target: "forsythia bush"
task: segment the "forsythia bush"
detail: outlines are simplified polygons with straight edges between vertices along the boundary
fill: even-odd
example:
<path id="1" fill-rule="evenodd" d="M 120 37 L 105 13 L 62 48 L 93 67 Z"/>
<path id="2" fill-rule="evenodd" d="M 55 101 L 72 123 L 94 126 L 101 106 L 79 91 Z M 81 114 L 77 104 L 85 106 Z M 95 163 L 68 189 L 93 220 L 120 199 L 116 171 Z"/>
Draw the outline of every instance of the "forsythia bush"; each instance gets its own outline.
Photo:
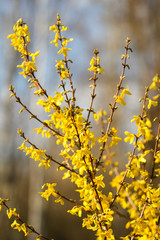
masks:
<path id="1" fill-rule="evenodd" d="M 33 159 L 39 162 L 39 167 L 43 166 L 47 169 L 56 165 L 60 171 L 63 171 L 63 179 L 69 178 L 71 182 L 75 184 L 79 199 L 75 200 L 65 195 L 58 190 L 56 183 L 45 183 L 42 188 L 41 196 L 47 200 L 52 195 L 56 203 L 64 204 L 65 201 L 69 201 L 73 206 L 68 212 L 82 218 L 82 227 L 93 230 L 98 240 L 111 240 L 116 239 L 112 229 L 112 222 L 116 214 L 126 219 L 126 228 L 131 230 L 129 235 L 120 238 L 126 240 L 132 239 L 145 240 L 160 239 L 160 185 L 154 180 L 160 178 L 160 152 L 159 148 L 160 132 L 160 123 L 159 108 L 157 111 L 157 116 L 153 121 L 149 117 L 149 110 L 153 107 L 158 107 L 158 102 L 160 95 L 160 77 L 156 74 L 150 86 L 145 88 L 144 97 L 140 99 L 142 110 L 140 114 L 132 118 L 131 122 L 135 122 L 137 129 L 136 135 L 125 130 L 125 136 L 124 141 L 132 145 L 133 149 L 128 155 L 128 162 L 125 167 L 125 171 L 119 172 L 118 167 L 118 163 L 112 162 L 112 146 L 117 144 L 122 140 L 118 135 L 118 131 L 115 126 L 112 126 L 114 113 L 117 109 L 118 104 L 126 105 L 124 98 L 125 95 L 131 95 L 129 88 L 124 88 L 123 83 L 125 80 L 125 69 L 129 67 L 127 60 L 132 49 L 130 47 L 130 38 L 126 40 L 125 52 L 122 56 L 122 73 L 114 97 L 113 102 L 110 106 L 110 112 L 109 117 L 106 117 L 106 111 L 102 110 L 96 113 L 93 108 L 93 104 L 95 97 L 96 84 L 100 74 L 104 72 L 100 64 L 99 51 L 94 49 L 94 55 L 90 62 L 91 77 L 89 80 L 91 83 L 90 87 L 92 90 L 90 103 L 86 113 L 81 107 L 76 105 L 76 92 L 74 87 L 70 70 L 70 65 L 72 62 L 68 57 L 68 53 L 71 49 L 67 45 L 73 38 L 67 39 L 62 33 L 68 29 L 62 23 L 59 15 L 57 15 L 57 23 L 49 28 L 55 33 L 55 38 L 51 43 L 55 44 L 62 59 L 56 62 L 56 68 L 60 78 L 59 91 L 55 92 L 54 96 L 48 95 L 46 90 L 42 87 L 35 74 L 37 70 L 35 64 L 39 51 L 35 53 L 29 52 L 28 47 L 30 40 L 30 35 L 27 24 L 20 18 L 14 26 L 14 32 L 7 37 L 10 38 L 15 50 L 19 51 L 23 60 L 22 64 L 17 66 L 21 69 L 20 74 L 27 78 L 31 88 L 35 89 L 34 94 L 38 96 L 38 100 L 37 104 L 41 105 L 48 114 L 48 119 L 43 121 L 28 109 L 17 95 L 14 89 L 14 87 L 10 86 L 11 96 L 22 106 L 20 113 L 24 110 L 30 114 L 30 118 L 36 119 L 42 126 L 33 130 L 44 137 L 49 138 L 55 137 L 58 145 L 61 145 L 61 150 L 59 154 L 65 161 L 61 161 L 48 154 L 45 149 L 41 149 L 30 140 L 21 129 L 18 129 L 19 136 L 24 140 L 19 149 L 22 150 Z M 50 239 L 37 232 L 34 228 L 23 221 L 17 212 L 16 208 L 12 209 L 8 206 L 8 199 L 0 198 L 0 208 L 5 207 L 7 211 L 8 218 L 14 218 L 11 227 L 19 231 L 23 231 L 25 236 L 34 233 L 37 240 L 46 239 Z M 110 184 L 114 191 L 107 194 L 109 195 L 104 194 L 105 185 L 103 171 L 108 170 L 113 177 Z M 91 114 L 101 125 L 102 130 L 99 136 L 95 136 L 90 120 Z M 152 164 L 151 168 L 147 172 L 146 165 L 147 158 L 151 160 Z M 96 145 L 99 152 L 99 156 L 94 156 L 92 148 Z M 151 99 L 149 96 L 150 89 L 155 93 Z M 150 141 L 154 141 L 154 149 L 150 148 Z M 156 130 L 156 137 L 152 132 L 153 126 Z M 126 214 L 122 214 L 120 209 L 124 209 Z"/>

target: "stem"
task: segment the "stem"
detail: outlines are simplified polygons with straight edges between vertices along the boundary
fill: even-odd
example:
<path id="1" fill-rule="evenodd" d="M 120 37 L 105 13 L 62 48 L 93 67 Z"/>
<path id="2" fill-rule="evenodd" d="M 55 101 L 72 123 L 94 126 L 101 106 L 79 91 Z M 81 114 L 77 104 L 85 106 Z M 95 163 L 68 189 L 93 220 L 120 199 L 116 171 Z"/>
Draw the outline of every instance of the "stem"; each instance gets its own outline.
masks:
<path id="1" fill-rule="evenodd" d="M 40 237 L 46 240 L 53 240 L 49 238 L 44 236 L 44 235 L 41 234 L 37 231 L 30 225 L 26 224 L 22 219 L 21 216 L 20 218 L 18 214 L 17 216 L 15 216 L 16 219 L 23 224 L 25 224 L 26 227 L 34 233 Z M 6 201 L 2 201 L 2 204 L 9 210 L 10 209 L 6 203 L 4 202 Z"/>
<path id="2" fill-rule="evenodd" d="M 57 194 L 58 195 L 65 200 L 71 203 L 72 203 L 78 207 L 82 207 L 78 204 L 77 203 L 75 200 L 71 199 L 70 199 L 67 197 L 63 195 L 58 191 L 55 191 Z"/>
<path id="3" fill-rule="evenodd" d="M 68 61 L 65 55 L 64 57 L 64 61 L 68 75 L 68 77 L 70 84 L 72 92 L 72 96 L 73 108 L 75 107 L 75 98 L 76 100 L 75 95 L 75 89 L 73 87 L 73 83 L 71 78 L 72 76 L 72 74 L 70 74 L 68 63 Z M 60 26 L 62 26 L 58 23 L 60 22 L 58 20 L 57 25 L 59 35 L 59 39 L 61 46 L 62 47 L 63 47 L 63 43 L 62 39 Z M 66 91 L 65 94 L 67 101 L 70 107 L 70 105 L 69 100 Z M 61 78 L 62 86 L 65 92 L 65 86 L 62 79 Z"/>
<path id="4" fill-rule="evenodd" d="M 155 160 L 156 154 L 158 150 L 158 146 L 160 133 L 160 121 L 159 121 L 157 133 L 156 138 L 154 151 L 153 158 L 153 163 L 151 173 L 149 184 L 152 185 L 154 177 L 155 164 Z M 144 217 L 144 212 L 148 203 L 149 197 L 148 199 L 147 194 L 145 200 L 145 201 L 142 209 L 140 215 L 139 219 L 142 219 L 143 215 Z M 158 218 L 157 227 L 157 232 L 158 234 L 158 229 L 159 225 L 160 217 Z M 135 234 L 133 234 L 133 237 L 132 235 L 131 240 L 134 240 L 135 238 Z"/>
<path id="5" fill-rule="evenodd" d="M 64 61 L 65 65 L 68 75 L 68 77 L 70 84 L 72 92 L 72 98 L 73 106 L 70 105 L 70 99 L 68 97 L 63 79 L 61 75 L 61 69 L 59 72 L 61 80 L 62 88 L 63 88 L 66 99 L 66 101 L 70 110 L 71 115 L 71 119 L 74 127 L 75 127 L 76 133 L 78 140 L 79 148 L 80 150 L 81 143 L 79 134 L 78 129 L 75 122 L 74 116 L 75 100 L 75 89 L 73 87 L 73 83 L 71 79 L 72 74 L 70 74 L 68 63 L 68 61 L 65 55 L 64 57 Z M 61 33 L 61 28 L 60 28 L 61 26 L 59 22 L 60 21 L 57 21 L 57 25 L 59 37 L 59 42 L 60 40 L 61 47 L 63 47 L 63 43 Z"/>
<path id="6" fill-rule="evenodd" d="M 35 76 L 35 74 L 33 70 L 34 69 L 31 69 L 29 74 L 27 74 L 28 76 L 31 75 L 30 77 L 32 78 L 35 86 L 37 90 L 41 89 L 42 91 L 42 93 L 41 93 L 44 99 L 47 100 L 48 96 L 48 95 L 45 89 L 43 89 L 43 88 Z M 25 37 L 22 37 L 22 38 L 24 42 L 24 49 L 26 53 L 27 54 L 23 56 L 25 57 L 23 57 L 25 62 L 29 62 L 29 55 L 26 41 Z M 54 102 L 53 104 L 56 108 L 58 110 L 60 109 L 59 105 L 58 107 Z M 23 24 L 24 23 L 20 24 L 23 25 Z"/>
<path id="7" fill-rule="evenodd" d="M 127 168 L 123 177 L 122 182 L 121 182 L 119 187 L 111 203 L 110 204 L 110 208 L 112 207 L 114 203 L 117 198 L 118 197 L 123 185 L 124 185 L 125 180 L 130 167 L 135 154 L 135 152 L 137 148 L 137 144 L 138 140 L 140 137 L 136 136 L 136 140 L 135 141 L 133 150 L 131 154 L 130 160 L 128 164 Z M 148 90 L 148 88 L 146 88 L 145 93 L 144 100 L 143 104 L 142 109 L 141 119 L 143 119 L 144 113 L 144 106 L 146 101 Z"/>
<path id="8" fill-rule="evenodd" d="M 28 109 L 22 102 L 19 97 L 18 98 L 15 92 L 13 87 L 11 85 L 10 90 L 13 94 L 17 102 L 31 115 L 31 118 L 34 118 L 39 122 L 50 130 L 56 135 L 60 137 L 64 137 L 64 136 L 55 130 L 47 124 L 46 123 L 42 121 Z"/>
<path id="9" fill-rule="evenodd" d="M 87 126 L 89 123 L 89 118 L 92 111 L 93 102 L 96 95 L 95 96 L 96 81 L 98 79 L 97 76 L 97 71 L 94 71 L 93 84 L 92 90 L 91 99 L 90 105 L 87 118 L 86 123 Z M 99 52 L 96 50 L 94 51 L 95 57 L 94 61 L 94 65 L 97 69 L 97 56 Z"/>
<path id="10" fill-rule="evenodd" d="M 138 138 L 136 137 L 135 145 L 131 155 L 131 158 L 128 164 L 128 166 L 126 170 L 122 180 L 118 189 L 111 203 L 110 204 L 110 209 L 112 207 L 115 201 L 119 195 L 121 189 L 124 184 L 124 182 L 126 178 L 128 171 L 131 165 L 132 161 L 134 157 L 135 151 L 136 151 Z"/>
<path id="11" fill-rule="evenodd" d="M 129 47 L 130 41 L 127 41 L 127 44 L 125 48 L 125 54 L 123 64 L 122 62 L 123 67 L 122 72 L 120 78 L 119 84 L 117 86 L 117 91 L 116 93 L 114 102 L 112 106 L 111 107 L 111 111 L 110 116 L 108 120 L 108 126 L 107 124 L 106 134 L 109 134 L 110 129 L 113 117 L 114 112 L 116 109 L 117 102 L 116 101 L 119 95 L 120 89 L 121 91 L 122 82 L 125 76 L 124 77 L 125 71 L 125 69 L 127 65 L 126 64 L 128 56 L 127 53 L 128 55 L 128 50 L 132 50 Z M 104 152 L 106 143 L 105 141 L 102 146 L 102 150 L 101 150 L 99 158 L 97 162 L 97 166 L 98 166 L 100 162 Z"/>
<path id="12" fill-rule="evenodd" d="M 58 161 L 52 158 L 53 157 L 49 155 L 45 153 L 45 154 L 47 158 L 47 159 L 52 161 L 61 167 L 63 167 L 68 170 L 80 176 L 80 177 L 84 177 L 78 173 L 73 169 L 69 167 L 68 167 L 64 164 L 59 163 Z M 39 148 L 34 144 L 26 138 L 23 132 L 20 132 L 19 135 L 27 142 L 36 149 L 39 150 Z"/>

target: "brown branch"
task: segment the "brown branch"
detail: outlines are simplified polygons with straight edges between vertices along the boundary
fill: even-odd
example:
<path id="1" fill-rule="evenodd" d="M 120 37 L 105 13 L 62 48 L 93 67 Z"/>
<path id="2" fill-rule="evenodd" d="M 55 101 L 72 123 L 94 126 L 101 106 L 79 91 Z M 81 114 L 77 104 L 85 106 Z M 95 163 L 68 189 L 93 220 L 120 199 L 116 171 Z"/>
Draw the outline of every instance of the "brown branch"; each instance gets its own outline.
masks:
<path id="1" fill-rule="evenodd" d="M 73 87 L 73 83 L 71 78 L 72 76 L 72 74 L 70 74 L 68 63 L 68 61 L 65 55 L 64 57 L 64 61 L 66 69 L 68 74 L 67 76 L 69 80 L 72 92 L 72 96 L 73 106 L 74 109 L 75 105 L 75 89 Z M 59 40 L 61 45 L 62 48 L 63 46 L 63 40 L 61 34 L 61 23 L 60 25 L 61 20 L 59 16 L 58 15 L 57 24 L 58 32 L 59 36 Z M 66 92 L 64 83 L 63 82 L 62 77 L 61 80 L 62 86 L 65 92 L 66 99 L 69 106 L 70 108 L 70 101 L 68 97 Z"/>
<path id="2" fill-rule="evenodd" d="M 133 49 L 129 48 L 130 40 L 127 40 L 127 44 L 125 48 L 125 51 L 124 60 L 122 64 L 123 66 L 122 72 L 120 78 L 119 84 L 117 85 L 117 89 L 114 102 L 112 106 L 111 107 L 111 111 L 110 116 L 108 120 L 108 126 L 107 124 L 106 134 L 109 134 L 110 129 L 113 117 L 114 112 L 116 109 L 117 102 L 116 102 L 120 92 L 123 80 L 125 76 L 124 77 L 125 69 L 127 66 L 128 68 L 130 67 L 126 64 L 128 56 L 128 52 L 129 50 L 132 51 L 132 50 Z M 102 146 L 102 150 L 101 150 L 99 158 L 97 162 L 97 166 L 98 166 L 100 162 L 104 152 L 105 148 L 105 146 L 106 142 L 104 142 Z"/>
<path id="3" fill-rule="evenodd" d="M 117 210 L 114 209 L 114 212 L 116 212 L 116 214 L 120 217 L 124 219 L 128 222 L 131 220 L 125 216 L 125 215 L 121 213 Z"/>
<path id="4" fill-rule="evenodd" d="M 25 224 L 26 227 L 30 230 L 41 238 L 45 239 L 46 240 L 54 240 L 52 239 L 51 239 L 41 234 L 37 231 L 30 225 L 26 224 L 24 220 L 23 222 L 23 219 L 18 215 L 14 217 L 20 222 L 20 223 Z M 6 203 L 5 201 L 0 202 L 9 210 L 10 209 Z"/>
<path id="5" fill-rule="evenodd" d="M 40 89 L 42 90 L 41 94 L 44 99 L 47 100 L 48 96 L 47 92 L 46 91 L 39 82 L 37 78 L 35 76 L 35 72 L 32 68 L 29 73 L 28 72 L 27 76 L 32 77 L 30 78 L 34 81 L 31 82 L 35 84 L 34 85 L 38 91 Z M 23 57 L 25 62 L 29 62 L 30 60 L 30 58 L 28 50 L 26 41 L 26 37 L 22 37 L 24 44 L 24 49 L 26 53 L 24 56 L 21 57 Z M 53 104 L 56 108 L 58 110 L 60 109 L 59 105 L 58 107 L 54 102 Z M 23 24 L 23 20 L 20 24 L 22 26 L 26 24 L 24 22 Z"/>
<path id="6" fill-rule="evenodd" d="M 81 205 L 77 204 L 76 200 L 71 199 L 65 196 L 58 191 L 55 191 L 55 193 L 65 200 L 77 206 L 78 207 L 83 207 Z"/>
<path id="7" fill-rule="evenodd" d="M 12 86 L 11 84 L 9 91 L 10 90 L 12 93 L 11 97 L 12 96 L 14 96 L 16 100 L 16 102 L 17 102 L 32 116 L 29 118 L 33 118 L 35 119 L 43 125 L 50 130 L 56 135 L 60 137 L 64 137 L 64 136 L 55 130 L 47 124 L 46 123 L 42 121 L 27 108 L 28 107 L 24 105 L 19 97 L 17 97 L 16 92 L 15 92 L 13 87 Z"/>
<path id="8" fill-rule="evenodd" d="M 89 123 L 89 119 L 90 115 L 93 110 L 93 102 L 96 95 L 95 94 L 96 82 L 98 78 L 97 77 L 97 71 L 94 71 L 94 75 L 92 79 L 93 80 L 93 84 L 91 98 L 90 106 L 88 112 L 88 114 L 86 122 L 86 127 Z M 94 52 L 95 56 L 94 63 L 94 67 L 98 68 L 96 67 L 98 66 L 97 64 L 97 56 L 99 53 L 97 49 L 95 49 Z"/>
<path id="9" fill-rule="evenodd" d="M 101 199 L 98 192 L 95 184 L 94 181 L 93 176 L 95 175 L 92 175 L 91 171 L 87 168 L 87 164 L 85 160 L 85 157 L 83 157 L 84 162 L 86 166 L 88 175 L 92 183 L 93 187 L 94 190 L 96 194 L 96 199 L 97 197 L 96 201 L 99 205 L 102 213 L 104 212 L 103 205 L 102 207 Z M 105 225 L 105 229 L 107 232 L 108 228 L 108 227 L 105 223 L 104 227 Z M 99 223 L 102 230 L 102 225 L 100 221 Z M 98 215 L 96 211 L 97 217 Z"/>
<path id="10" fill-rule="evenodd" d="M 138 137 L 136 137 L 135 145 L 131 155 L 130 162 L 129 160 L 128 166 L 126 170 L 122 180 L 118 189 L 111 203 L 110 204 L 110 209 L 112 207 L 115 201 L 119 195 L 120 191 L 124 184 L 124 182 L 126 178 L 128 171 L 131 165 L 132 161 L 134 157 L 134 156 L 137 146 Z"/>
<path id="11" fill-rule="evenodd" d="M 106 150 L 109 161 L 110 159 L 111 165 L 111 166 L 116 176 L 119 176 L 120 175 L 118 170 L 116 166 L 115 165 L 112 160 L 112 156 L 109 149 L 108 144 L 106 141 Z M 131 198 L 128 192 L 125 190 L 125 193 L 128 200 L 133 208 L 136 209 L 136 205 L 135 207 L 134 203 Z M 105 129 L 103 116 L 102 114 L 101 121 L 101 130 L 103 136 L 105 131 L 104 129 Z"/>
<path id="12" fill-rule="evenodd" d="M 153 182 L 154 177 L 155 163 L 156 154 L 158 150 L 158 146 L 160 133 L 160 121 L 159 121 L 157 133 L 156 138 L 154 151 L 153 158 L 153 163 L 151 173 L 149 184 L 151 185 Z M 145 201 L 142 209 L 140 213 L 140 218 L 139 216 L 140 220 L 144 215 L 144 212 L 148 203 L 149 197 L 148 199 L 147 194 L 145 200 Z M 158 231 L 160 217 L 158 218 L 157 227 L 157 233 Z M 133 237 L 132 235 L 131 240 L 134 240 L 135 238 L 135 234 L 133 234 Z M 145 103 L 145 98 L 144 101 Z"/>
<path id="13" fill-rule="evenodd" d="M 68 63 L 68 61 L 66 57 L 67 56 L 64 56 L 64 60 L 63 60 L 65 64 L 66 69 L 68 74 L 67 76 L 69 80 L 72 92 L 72 98 L 73 106 L 70 105 L 70 99 L 68 97 L 66 90 L 65 85 L 61 76 L 61 68 L 58 73 L 59 73 L 61 81 L 62 88 L 63 88 L 66 99 L 66 101 L 70 110 L 71 115 L 71 119 L 74 127 L 76 131 L 77 139 L 78 137 L 78 142 L 79 146 L 78 146 L 80 149 L 81 143 L 80 138 L 77 126 L 76 125 L 74 117 L 75 100 L 76 99 L 75 96 L 75 89 L 73 87 L 73 83 L 71 78 L 72 76 L 72 74 L 70 74 Z M 59 16 L 58 15 L 57 24 L 58 32 L 59 36 L 59 40 L 61 45 L 62 48 L 63 46 L 63 42 L 61 34 L 61 26 L 60 21 L 61 21 Z"/>
<path id="14" fill-rule="evenodd" d="M 84 177 L 78 173 L 73 169 L 69 167 L 68 168 L 65 164 L 61 163 L 60 163 L 56 160 L 52 158 L 53 157 L 45 153 L 44 154 L 46 155 L 47 159 L 52 161 L 61 167 L 64 167 L 65 169 L 70 171 L 80 176 L 80 177 Z M 25 136 L 23 132 L 21 131 L 23 130 L 18 130 L 19 135 L 27 142 L 36 149 L 38 150 L 40 149 L 27 138 Z"/>
<path id="15" fill-rule="evenodd" d="M 112 207 L 115 201 L 119 195 L 120 192 L 124 184 L 126 177 L 131 166 L 132 160 L 134 159 L 136 148 L 137 150 L 137 144 L 138 140 L 140 137 L 141 136 L 137 137 L 139 136 L 135 136 L 136 139 L 134 145 L 133 151 L 132 151 L 128 165 L 123 177 L 123 178 L 118 189 L 117 190 L 117 191 L 111 203 L 110 204 L 110 208 Z M 143 109 L 144 109 L 144 105 L 146 101 L 147 96 L 148 88 L 146 88 L 145 93 L 144 100 L 142 108 Z M 144 112 L 143 110 L 142 110 L 141 120 L 142 118 L 143 120 Z"/>

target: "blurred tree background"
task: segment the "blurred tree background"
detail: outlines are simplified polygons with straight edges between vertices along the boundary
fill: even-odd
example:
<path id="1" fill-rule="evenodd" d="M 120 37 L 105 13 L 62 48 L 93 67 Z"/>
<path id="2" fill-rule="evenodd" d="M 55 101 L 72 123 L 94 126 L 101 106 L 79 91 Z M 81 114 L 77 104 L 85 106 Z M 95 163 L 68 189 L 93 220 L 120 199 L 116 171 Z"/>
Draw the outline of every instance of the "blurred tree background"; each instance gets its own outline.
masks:
<path id="1" fill-rule="evenodd" d="M 23 155 L 17 148 L 22 142 L 17 133 L 17 128 L 22 128 L 28 137 L 32 138 L 40 147 L 45 148 L 56 158 L 58 158 L 58 148 L 55 144 L 54 140 L 48 142 L 37 138 L 32 130 L 38 124 L 33 120 L 28 120 L 29 116 L 25 113 L 18 115 L 20 107 L 14 101 L 9 99 L 9 85 L 12 84 L 16 87 L 16 91 L 18 95 L 31 110 L 37 114 L 43 119 L 46 119 L 40 108 L 35 105 L 36 100 L 32 95 L 33 92 L 28 90 L 28 84 L 18 73 L 17 64 L 20 64 L 20 57 L 10 45 L 7 35 L 13 31 L 12 27 L 20 17 L 28 24 L 31 35 L 30 51 L 34 52 L 40 49 L 40 54 L 36 65 L 38 70 L 37 77 L 50 94 L 57 90 L 59 80 L 54 67 L 57 56 L 55 47 L 49 43 L 54 38 L 53 33 L 49 32 L 49 26 L 56 22 L 56 14 L 59 13 L 65 26 L 69 27 L 68 36 L 75 39 L 70 45 L 72 49 L 69 56 L 73 61 L 71 68 L 74 84 L 76 88 L 77 103 L 85 109 L 89 106 L 90 98 L 90 92 L 88 80 L 91 77 L 88 71 L 89 63 L 95 48 L 98 48 L 100 52 L 101 64 L 105 71 L 97 83 L 96 96 L 94 105 L 95 111 L 104 108 L 109 112 L 109 105 L 112 101 L 121 72 L 121 56 L 124 51 L 125 39 L 130 36 L 132 42 L 131 45 L 133 52 L 130 56 L 129 62 L 131 69 L 126 72 L 126 79 L 125 84 L 129 86 L 132 96 L 127 98 L 127 106 L 123 107 L 116 113 L 114 123 L 119 129 L 119 133 L 123 138 L 123 131 L 132 127 L 129 123 L 133 115 L 140 111 L 140 106 L 137 104 L 139 99 L 144 93 L 144 86 L 149 85 L 154 75 L 160 72 L 159 55 L 160 57 L 160 0 L 83 0 L 79 1 L 73 0 L 0 0 L 0 49 L 1 53 L 0 58 L 0 150 L 0 196 L 4 198 L 10 198 L 10 207 L 16 207 L 23 219 L 43 233 L 57 240 L 88 239 L 96 239 L 92 233 L 81 228 L 81 222 L 78 218 L 68 214 L 64 210 L 71 208 L 70 204 L 66 204 L 63 207 L 56 204 L 50 199 L 48 204 L 38 194 L 41 190 L 43 183 L 51 181 L 58 181 L 61 190 L 72 196 L 72 185 L 61 182 L 60 173 L 53 167 L 45 172 L 43 168 L 38 168 L 36 163 Z M 0 215 L 0 239 L 7 240 L 21 240 L 26 238 L 22 234 L 10 228 L 10 223 L 3 209 Z M 124 223 L 122 221 L 114 223 L 114 230 L 119 236 L 121 233 L 121 227 Z M 123 153 L 127 150 L 127 146 L 122 143 L 119 150 Z M 126 159 L 122 159 L 121 162 L 123 167 Z M 109 192 L 109 185 L 104 191 Z M 27 240 L 34 239 L 34 235 L 31 239 L 29 236 Z M 108 180 L 108 172 L 106 176 Z M 118 158 L 118 153 L 115 158 Z"/>

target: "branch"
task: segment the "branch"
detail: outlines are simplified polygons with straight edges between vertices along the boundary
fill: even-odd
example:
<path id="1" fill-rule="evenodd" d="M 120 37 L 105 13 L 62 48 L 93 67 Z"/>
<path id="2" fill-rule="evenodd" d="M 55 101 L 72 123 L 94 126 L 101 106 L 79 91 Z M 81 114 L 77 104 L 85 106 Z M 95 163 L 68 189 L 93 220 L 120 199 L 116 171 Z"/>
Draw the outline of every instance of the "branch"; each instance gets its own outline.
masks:
<path id="1" fill-rule="evenodd" d="M 93 80 L 92 92 L 91 97 L 90 108 L 89 106 L 88 114 L 86 122 L 86 127 L 89 123 L 89 119 L 90 115 L 93 110 L 92 105 L 93 107 L 93 102 L 96 95 L 95 94 L 96 82 L 98 78 L 97 77 L 97 71 L 94 71 L 94 74 L 93 78 L 90 79 Z M 97 56 L 99 53 L 97 49 L 95 49 L 94 52 L 95 56 L 94 63 L 95 68 L 99 67 L 98 66 L 97 60 Z"/>
<path id="2" fill-rule="evenodd" d="M 54 240 L 52 239 L 51 239 L 41 234 L 37 231 L 30 225 L 26 224 L 24 220 L 19 216 L 19 215 L 18 213 L 15 217 L 20 223 L 25 224 L 26 228 L 29 228 L 27 229 L 31 230 L 31 232 L 36 234 L 37 235 L 41 238 L 45 239 L 46 240 Z M 10 209 L 6 203 L 6 201 L 4 200 L 2 200 L 1 203 L 2 204 L 7 208 L 8 211 Z"/>
<path id="3" fill-rule="evenodd" d="M 31 69 L 29 74 L 27 74 L 30 78 L 31 76 L 32 82 L 33 84 L 34 82 L 34 88 L 35 86 L 37 90 L 41 89 L 41 91 L 42 89 L 41 94 L 46 101 L 48 97 L 48 95 L 46 91 L 41 85 L 38 80 L 35 76 L 35 71 L 32 69 Z M 29 54 L 26 41 L 25 37 L 22 37 L 22 38 L 24 42 L 24 49 L 26 54 L 23 57 L 25 62 L 29 62 L 30 61 L 29 56 Z M 58 110 L 61 108 L 58 106 L 53 102 L 53 104 L 56 108 Z M 24 25 L 23 21 L 19 24 L 22 26 Z M 31 85 L 30 87 L 32 87 Z"/>
<path id="4" fill-rule="evenodd" d="M 84 177 L 75 171 L 75 170 L 70 167 L 68 167 L 64 164 L 60 163 L 56 160 L 52 158 L 53 157 L 45 153 L 44 154 L 46 155 L 47 159 L 52 161 L 61 167 L 63 167 L 68 170 L 80 176 L 80 177 Z M 32 148 L 34 148 L 38 150 L 40 149 L 27 138 L 25 136 L 23 132 L 21 132 L 23 131 L 19 129 L 18 132 L 21 137 L 32 146 L 34 147 Z"/>
<path id="5" fill-rule="evenodd" d="M 158 146 L 160 133 L 160 121 L 159 121 L 157 133 L 156 138 L 154 153 L 154 157 L 153 164 L 152 168 L 151 175 L 149 183 L 151 185 L 153 182 L 154 177 L 155 163 L 155 157 L 158 150 Z M 148 199 L 147 194 L 145 200 L 143 207 L 141 211 L 139 219 L 140 217 L 140 219 L 144 216 L 144 212 L 148 203 L 149 197 Z M 157 223 L 157 230 L 156 230 L 158 234 L 158 230 L 160 221 L 160 217 L 159 216 Z M 131 240 L 134 240 L 135 238 L 135 233 L 131 238 Z"/>
<path id="6" fill-rule="evenodd" d="M 107 124 L 106 134 L 108 135 L 109 133 L 112 121 L 114 112 L 116 109 L 117 102 L 116 102 L 120 92 L 123 80 L 125 78 L 124 74 L 125 72 L 125 68 L 129 66 L 126 64 L 128 56 L 128 52 L 129 50 L 132 51 L 132 50 L 130 47 L 129 49 L 130 39 L 126 38 L 128 39 L 126 40 L 127 44 L 125 48 L 125 55 L 123 55 L 124 60 L 122 64 L 123 67 L 122 72 L 120 78 L 119 84 L 117 86 L 117 91 L 116 93 L 114 102 L 112 106 L 111 107 L 111 111 L 110 116 L 108 120 L 108 126 Z M 105 141 L 102 146 L 102 150 L 101 150 L 99 158 L 97 162 L 97 166 L 98 166 L 100 162 L 104 152 L 106 143 Z"/>
<path id="7" fill-rule="evenodd" d="M 137 148 L 137 144 L 138 140 L 140 137 L 141 136 L 137 137 L 139 136 L 135 136 L 136 138 L 133 150 L 130 157 L 130 161 L 129 162 L 126 170 L 124 174 L 123 178 L 117 191 L 111 203 L 110 204 L 110 208 L 112 207 L 115 201 L 119 195 L 120 192 L 122 187 L 123 187 L 127 174 L 131 165 L 133 159 L 135 155 L 135 152 Z M 146 88 L 145 93 L 144 100 L 142 108 L 143 110 L 144 108 L 144 106 L 146 101 L 148 90 L 148 88 Z M 142 110 L 141 119 L 143 119 L 144 113 L 144 111 Z"/>
<path id="8" fill-rule="evenodd" d="M 11 84 L 9 91 L 10 90 L 12 93 L 10 97 L 14 96 L 16 100 L 16 102 L 17 102 L 32 116 L 29 118 L 33 118 L 35 119 L 50 130 L 56 135 L 61 137 L 65 137 L 64 136 L 55 130 L 47 124 L 39 119 L 36 115 L 35 115 L 24 105 L 19 97 L 17 97 L 16 92 L 15 92 L 13 87 L 12 86 Z"/>

